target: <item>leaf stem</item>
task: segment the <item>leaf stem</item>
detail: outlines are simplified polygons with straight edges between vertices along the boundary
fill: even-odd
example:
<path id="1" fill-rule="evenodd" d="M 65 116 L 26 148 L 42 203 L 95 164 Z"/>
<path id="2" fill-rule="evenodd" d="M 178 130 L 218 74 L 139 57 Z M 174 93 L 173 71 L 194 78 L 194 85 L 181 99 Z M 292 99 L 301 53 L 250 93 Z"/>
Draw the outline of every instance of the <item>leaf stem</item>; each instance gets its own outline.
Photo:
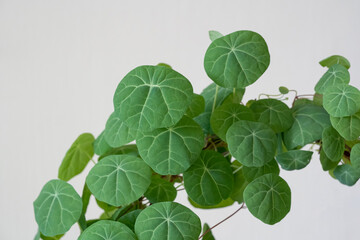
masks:
<path id="1" fill-rule="evenodd" d="M 233 216 L 243 208 L 244 208 L 244 201 L 241 206 L 237 210 L 227 217 L 210 228 L 201 235 L 200 236 L 198 239 L 199 239 L 203 238 L 206 234 L 216 227 L 224 222 Z"/>
<path id="2" fill-rule="evenodd" d="M 96 166 L 96 163 L 94 159 L 91 159 L 91 160 Z"/>
<path id="3" fill-rule="evenodd" d="M 217 98 L 219 86 L 217 84 L 216 86 L 214 100 L 212 108 L 212 112 L 214 112 L 216 105 Z"/>

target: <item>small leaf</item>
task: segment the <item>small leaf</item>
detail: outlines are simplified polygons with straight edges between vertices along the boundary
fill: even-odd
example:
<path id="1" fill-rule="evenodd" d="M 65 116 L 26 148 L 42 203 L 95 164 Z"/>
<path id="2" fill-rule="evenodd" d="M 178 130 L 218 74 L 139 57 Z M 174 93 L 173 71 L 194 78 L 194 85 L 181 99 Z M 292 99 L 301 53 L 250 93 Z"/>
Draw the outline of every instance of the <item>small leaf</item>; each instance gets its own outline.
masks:
<path id="1" fill-rule="evenodd" d="M 273 130 L 265 124 L 257 122 L 253 122 L 241 120 L 241 121 L 236 122 L 231 126 L 227 132 L 226 137 L 230 153 L 234 157 L 241 163 L 245 166 L 252 167 L 260 167 L 264 165 L 268 162 L 272 160 L 275 154 L 276 148 L 277 139 L 275 134 Z"/>
<path id="2" fill-rule="evenodd" d="M 257 178 L 266 174 L 272 173 L 278 175 L 279 175 L 280 171 L 278 164 L 275 160 L 276 159 L 274 159 L 269 162 L 267 162 L 264 166 L 258 167 L 249 167 L 243 166 L 243 168 L 242 170 L 246 180 L 250 183 L 251 182 Z"/>
<path id="3" fill-rule="evenodd" d="M 321 66 L 325 67 L 330 67 L 334 65 L 335 64 L 339 64 L 347 68 L 348 70 L 350 67 L 350 63 L 345 57 L 338 55 L 333 55 L 319 62 Z"/>
<path id="4" fill-rule="evenodd" d="M 94 154 L 93 144 L 94 138 L 92 134 L 88 133 L 83 133 L 76 139 L 67 152 L 59 168 L 58 174 L 58 178 L 62 180 L 67 181 L 82 172 L 88 163 L 92 158 Z"/>
<path id="5" fill-rule="evenodd" d="M 151 203 L 163 202 L 168 201 L 174 201 L 176 197 L 177 193 L 177 192 L 173 184 L 160 177 L 159 175 L 153 175 L 151 178 L 151 183 L 144 195 Z"/>
<path id="6" fill-rule="evenodd" d="M 331 116 L 336 117 L 343 117 L 350 116 L 354 114 L 360 110 L 360 91 L 356 88 L 352 86 L 343 84 L 327 88 L 328 89 L 324 92 L 323 99 L 323 105 L 325 109 Z"/>
<path id="7" fill-rule="evenodd" d="M 280 86 L 279 88 L 279 92 L 282 94 L 286 94 L 289 93 L 289 89 L 283 86 Z"/>
<path id="8" fill-rule="evenodd" d="M 102 220 L 93 224 L 84 231 L 80 236 L 78 240 L 104 240 L 102 239 L 111 240 L 117 240 L 122 239 L 131 240 L 135 240 L 137 239 L 135 235 L 126 225 L 122 223 L 109 220 Z"/>
<path id="9" fill-rule="evenodd" d="M 180 204 L 173 202 L 162 202 L 151 205 L 142 211 L 137 218 L 135 225 L 135 232 L 139 240 L 148 240 L 189 239 L 197 239 L 201 231 L 201 223 L 199 217 L 188 208 Z"/>
<path id="10" fill-rule="evenodd" d="M 349 117 L 332 117 L 331 115 L 330 120 L 332 125 L 345 140 L 350 141 L 357 140 L 360 135 L 360 111 Z"/>
<path id="11" fill-rule="evenodd" d="M 224 200 L 223 200 L 218 204 L 210 206 L 203 206 L 194 202 L 191 198 L 188 198 L 189 203 L 194 207 L 196 208 L 203 209 L 214 209 L 227 207 L 233 205 L 235 201 L 231 198 L 230 197 Z"/>
<path id="12" fill-rule="evenodd" d="M 330 87 L 336 86 L 337 85 L 348 84 L 350 81 L 350 75 L 347 69 L 343 66 L 339 64 L 336 64 L 331 66 L 325 74 L 324 74 L 316 85 L 315 88 L 316 93 L 322 94 Z"/>
<path id="13" fill-rule="evenodd" d="M 137 209 L 135 210 L 130 212 L 125 214 L 126 215 L 121 216 L 118 221 L 124 224 L 129 227 L 133 232 L 136 220 L 139 214 L 141 213 L 142 209 Z"/>
<path id="14" fill-rule="evenodd" d="M 115 111 L 119 111 L 120 118 L 130 128 L 142 131 L 149 131 L 157 128 L 168 127 L 177 123 L 185 113 L 191 102 L 193 91 L 191 83 L 181 74 L 170 68 L 162 66 L 140 66 L 129 72 L 122 80 L 117 87 L 114 97 L 114 103 Z"/>
<path id="15" fill-rule="evenodd" d="M 336 179 L 337 179 L 343 184 L 349 186 L 353 186 L 358 181 L 360 177 L 360 173 L 355 168 L 350 165 L 346 164 L 342 164 L 344 165 L 337 166 L 334 171 L 334 175 Z"/>
<path id="16" fill-rule="evenodd" d="M 217 84 L 226 88 L 243 88 L 255 82 L 265 71 L 269 65 L 270 61 L 270 57 L 265 40 L 257 33 L 250 31 L 238 31 L 217 39 L 211 43 L 205 54 L 204 65 L 207 75 Z"/>
<path id="17" fill-rule="evenodd" d="M 223 36 L 220 32 L 212 30 L 210 30 L 209 33 L 209 37 L 211 41 L 213 41 L 221 37 L 223 37 Z"/>
<path id="18" fill-rule="evenodd" d="M 322 136 L 322 148 L 325 153 L 329 159 L 335 162 L 338 162 L 342 157 L 344 153 L 345 147 L 345 141 L 334 128 L 330 126 L 325 129 L 324 130 Z"/>
<path id="19" fill-rule="evenodd" d="M 292 170 L 298 170 L 302 169 L 307 166 L 310 162 L 313 152 L 309 151 L 299 150 L 290 150 L 290 151 L 278 154 L 276 157 L 276 161 L 280 164 L 283 169 L 291 171 Z"/>
<path id="20" fill-rule="evenodd" d="M 99 155 L 99 156 L 104 154 L 113 148 L 106 142 L 106 141 L 104 137 L 104 130 L 95 140 L 93 144 L 95 154 Z"/>
<path id="21" fill-rule="evenodd" d="M 244 197 L 246 205 L 251 213 L 257 218 L 265 223 L 272 225 L 282 220 L 287 214 L 290 210 L 291 202 L 291 191 L 287 183 L 282 178 L 275 174 L 266 174 L 256 179 L 247 186 L 244 192 Z"/>
<path id="22" fill-rule="evenodd" d="M 205 108 L 205 101 L 203 96 L 199 95 L 194 93 L 193 96 L 191 103 L 189 107 L 186 112 L 186 115 L 191 118 L 193 118 L 199 115 L 203 112 L 204 112 Z"/>
<path id="23" fill-rule="evenodd" d="M 204 206 L 210 206 L 215 205 L 228 198 L 232 192 L 234 179 L 233 178 L 232 170 L 229 162 L 220 153 L 213 151 L 206 150 L 201 152 L 200 156 L 196 162 L 183 174 L 184 178 L 184 186 L 189 197 L 198 204 Z"/>
<path id="24" fill-rule="evenodd" d="M 234 161 L 232 164 L 234 179 L 234 185 L 233 190 L 230 197 L 231 197 L 231 199 L 238 202 L 238 203 L 242 203 L 244 201 L 243 198 L 243 192 L 246 187 L 248 183 L 248 182 L 245 177 L 243 171 L 243 167 L 238 161 Z"/>
<path id="25" fill-rule="evenodd" d="M 45 184 L 36 200 L 34 202 L 35 217 L 39 227 L 40 232 L 46 236 L 54 236 L 66 233 L 70 229 L 73 224 L 77 222 L 81 214 L 82 210 L 82 201 L 80 197 L 71 185 L 61 180 L 51 180 Z"/>
<path id="26" fill-rule="evenodd" d="M 157 173 L 163 175 L 169 175 L 167 174 L 175 175 L 186 171 L 190 166 L 198 157 L 204 145 L 204 136 L 201 127 L 194 121 L 188 117 L 184 116 L 182 120 L 173 127 L 157 129 L 153 131 L 144 133 L 140 131 L 137 137 L 136 142 L 141 156 L 148 165 Z"/>
<path id="27" fill-rule="evenodd" d="M 173 68 L 168 64 L 164 63 L 163 63 L 158 63 L 157 66 L 162 66 L 167 67 L 171 69 Z"/>
<path id="28" fill-rule="evenodd" d="M 150 168 L 144 163 L 142 159 L 129 155 L 112 155 L 103 159 L 94 166 L 90 171 L 86 179 L 86 183 L 95 197 L 99 200 L 114 206 L 128 205 L 142 196 L 145 192 L 150 184 L 151 174 Z"/>
<path id="29" fill-rule="evenodd" d="M 203 227 L 203 234 L 206 233 L 203 237 L 202 240 L 215 240 L 215 239 L 212 233 L 208 224 L 206 222 Z"/>
<path id="30" fill-rule="evenodd" d="M 324 151 L 322 150 L 324 149 L 321 149 L 320 154 L 320 160 L 322 167 L 324 171 L 328 171 L 333 169 L 337 167 L 337 166 L 340 161 L 340 158 L 339 160 L 335 162 L 328 158 Z"/>
<path id="31" fill-rule="evenodd" d="M 41 233 L 40 234 L 40 239 L 45 240 L 57 240 L 61 239 L 64 235 L 65 234 L 62 234 L 54 236 L 49 237 L 44 235 Z"/>

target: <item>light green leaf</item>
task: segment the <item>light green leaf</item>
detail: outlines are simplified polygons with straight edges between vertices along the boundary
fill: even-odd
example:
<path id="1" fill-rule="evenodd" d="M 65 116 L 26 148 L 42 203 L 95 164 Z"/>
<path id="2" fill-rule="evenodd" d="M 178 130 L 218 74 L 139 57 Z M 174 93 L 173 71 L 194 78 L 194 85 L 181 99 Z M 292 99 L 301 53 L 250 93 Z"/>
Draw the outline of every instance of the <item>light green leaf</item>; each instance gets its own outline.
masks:
<path id="1" fill-rule="evenodd" d="M 319 62 L 321 66 L 325 67 L 330 67 L 335 64 L 339 64 L 347 68 L 348 70 L 350 67 L 350 63 L 345 57 L 338 55 L 333 55 Z"/>
<path id="2" fill-rule="evenodd" d="M 158 63 L 157 66 L 162 66 L 167 67 L 171 69 L 173 68 L 168 64 L 166 63 Z"/>
<path id="3" fill-rule="evenodd" d="M 342 164 L 344 165 L 340 165 L 335 168 L 334 173 L 335 178 L 339 180 L 342 184 L 349 186 L 352 186 L 356 184 L 360 177 L 360 174 L 358 170 L 352 166 L 347 164 Z"/>
<path id="4" fill-rule="evenodd" d="M 222 140 L 226 140 L 226 133 L 228 129 L 233 123 L 238 121 L 241 120 L 245 120 L 254 121 L 255 119 L 254 113 L 248 108 L 244 106 L 239 104 L 232 103 L 230 104 L 226 104 L 219 107 L 215 109 L 215 110 L 211 116 L 210 121 L 211 127 L 215 134 L 219 136 Z"/>
<path id="5" fill-rule="evenodd" d="M 352 86 L 343 84 L 327 88 L 328 89 L 324 92 L 323 99 L 323 105 L 325 109 L 331 116 L 336 117 L 343 117 L 350 116 L 354 114 L 360 110 L 360 91 L 356 88 Z"/>
<path id="6" fill-rule="evenodd" d="M 287 214 L 290 210 L 291 204 L 291 191 L 287 183 L 282 178 L 275 174 L 266 174 L 256 179 L 247 186 L 244 192 L 244 197 L 246 205 L 251 213 L 257 218 L 265 223 L 272 225 L 282 220 Z"/>
<path id="7" fill-rule="evenodd" d="M 40 238 L 38 239 L 47 240 L 57 240 L 61 239 L 64 235 L 65 234 L 62 234 L 54 236 L 49 237 L 44 235 L 41 233 L 40 234 Z"/>
<path id="8" fill-rule="evenodd" d="M 58 174 L 58 178 L 62 180 L 67 181 L 82 172 L 88 163 L 92 158 L 94 154 L 93 144 L 94 138 L 92 134 L 88 133 L 83 133 L 76 139 L 67 152 L 59 168 Z"/>
<path id="9" fill-rule="evenodd" d="M 121 216 L 118 221 L 124 224 L 129 227 L 133 232 L 136 220 L 139 214 L 141 213 L 142 209 L 137 209 L 135 210 L 130 212 L 125 214 L 126 215 Z"/>
<path id="10" fill-rule="evenodd" d="M 217 39 L 211 43 L 205 54 L 204 65 L 207 75 L 218 85 L 228 88 L 243 88 L 255 82 L 265 71 L 269 65 L 270 61 L 270 57 L 265 40 L 257 33 L 250 31 L 238 31 Z"/>
<path id="11" fill-rule="evenodd" d="M 351 150 L 350 156 L 350 160 L 353 167 L 360 170 L 360 143 L 358 143 L 354 145 Z"/>
<path id="12" fill-rule="evenodd" d="M 163 202 L 168 201 L 174 201 L 176 197 L 177 193 L 177 192 L 173 184 L 157 175 L 153 175 L 151 178 L 151 183 L 144 195 L 151 203 Z"/>
<path id="13" fill-rule="evenodd" d="M 93 144 L 95 154 L 99 155 L 99 156 L 104 154 L 113 148 L 106 142 L 106 141 L 104 137 L 104 132 L 106 131 L 103 131 L 95 140 Z"/>
<path id="14" fill-rule="evenodd" d="M 126 145 L 116 148 L 112 149 L 99 157 L 99 161 L 103 158 L 110 155 L 121 155 L 126 154 L 135 156 L 139 156 L 137 146 L 134 144 L 128 144 L 130 145 Z"/>
<path id="15" fill-rule="evenodd" d="M 206 222 L 203 227 L 203 234 L 205 234 L 202 239 L 203 240 L 215 240 L 215 239 L 212 233 L 208 224 Z"/>
<path id="16" fill-rule="evenodd" d="M 189 203 L 194 207 L 196 208 L 203 209 L 213 209 L 222 208 L 230 206 L 234 204 L 235 200 L 234 200 L 230 197 L 224 200 L 223 200 L 218 204 L 210 206 L 203 206 L 194 202 L 191 198 L 188 198 Z"/>
<path id="17" fill-rule="evenodd" d="M 81 215 L 79 219 L 79 223 L 81 230 L 86 229 L 87 226 L 86 223 L 85 215 L 89 204 L 91 195 L 92 195 L 85 182 L 83 189 L 82 196 L 81 195 L 82 203 L 82 211 Z"/>
<path id="18" fill-rule="evenodd" d="M 204 135 L 200 126 L 193 120 L 188 117 L 184 116 L 180 122 L 174 126 L 169 128 L 161 128 L 147 133 L 139 132 L 136 141 L 141 156 L 148 165 L 156 172 L 162 175 L 166 175 L 168 174 L 175 175 L 183 172 L 190 167 L 190 166 L 198 157 L 204 145 Z"/>
<path id="19" fill-rule="evenodd" d="M 86 183 L 95 197 L 99 200 L 114 206 L 127 205 L 136 200 L 144 194 L 150 184 L 151 176 L 151 169 L 144 163 L 142 159 L 129 155 L 112 155 L 107 157 L 106 157 L 96 164 L 90 171 L 86 179 Z"/>
<path id="20" fill-rule="evenodd" d="M 230 163 L 220 153 L 213 151 L 206 150 L 201 152 L 200 156 L 196 162 L 183 174 L 184 178 L 184 184 L 186 192 L 191 199 L 198 204 L 204 206 L 210 206 L 218 204 L 223 200 L 227 199 L 230 195 L 232 193 L 234 180 Z"/>
<path id="21" fill-rule="evenodd" d="M 243 167 L 238 161 L 234 161 L 231 166 L 232 166 L 233 170 L 234 179 L 234 183 L 233 190 L 230 197 L 231 197 L 231 199 L 238 202 L 238 203 L 242 203 L 244 201 L 243 198 L 243 192 L 246 187 L 248 183 L 248 182 L 245 177 L 243 171 Z"/>
<path id="22" fill-rule="evenodd" d="M 193 92 L 191 84 L 184 76 L 168 67 L 160 66 L 140 66 L 129 72 L 122 80 L 117 87 L 114 97 L 114 103 L 115 111 L 119 111 L 121 119 L 130 128 L 137 129 L 141 131 L 149 131 L 157 128 L 168 127 L 177 123 L 185 113 L 191 103 Z"/>
<path id="23" fill-rule="evenodd" d="M 292 170 L 298 170 L 302 169 L 307 166 L 310 162 L 313 153 L 312 151 L 296 150 L 290 150 L 290 151 L 278 154 L 276 157 L 276 161 L 280 164 L 283 169 L 291 171 Z"/>
<path id="24" fill-rule="evenodd" d="M 263 99 L 256 101 L 252 104 L 250 108 L 255 114 L 257 121 L 264 123 L 268 125 L 277 133 L 282 132 L 288 129 L 293 125 L 294 119 L 292 115 L 292 112 L 286 104 L 281 101 L 274 99 Z"/>
<path id="25" fill-rule="evenodd" d="M 350 81 L 350 75 L 347 69 L 343 66 L 339 64 L 336 64 L 331 66 L 328 70 L 321 78 L 318 82 L 315 87 L 315 91 L 318 93 L 322 94 L 330 87 L 332 87 L 340 84 L 348 84 Z"/>
<path id="26" fill-rule="evenodd" d="M 273 130 L 265 124 L 257 122 L 253 122 L 241 120 L 242 121 L 235 122 L 228 130 L 226 136 L 227 141 L 230 153 L 234 157 L 241 163 L 245 166 L 252 167 L 260 167 L 264 165 L 268 162 L 272 160 L 275 154 L 276 148 L 277 139 L 275 134 Z"/>
<path id="27" fill-rule="evenodd" d="M 289 89 L 283 86 L 280 86 L 279 88 L 279 92 L 282 94 L 286 94 L 289 93 Z"/>
<path id="28" fill-rule="evenodd" d="M 204 112 L 205 108 L 205 101 L 203 96 L 199 95 L 194 93 L 193 96 L 191 103 L 189 107 L 186 112 L 186 115 L 190 117 L 191 118 L 193 118 L 199 115 L 203 112 Z"/>
<path id="29" fill-rule="evenodd" d="M 121 120 L 120 115 L 120 111 L 116 111 L 111 114 L 111 115 L 107 121 L 104 134 L 105 139 L 108 144 L 113 148 L 121 146 L 131 142 L 131 141 L 135 140 L 136 133 L 136 129 L 131 129 Z"/>
<path id="30" fill-rule="evenodd" d="M 299 146 L 303 146 L 307 144 L 315 141 L 321 139 L 322 135 L 323 129 L 330 126 L 329 116 L 327 112 L 321 107 L 316 105 L 310 104 L 300 105 L 293 108 L 293 113 L 295 120 L 291 128 L 284 133 L 284 143 L 288 149 L 293 149 Z"/>
<path id="31" fill-rule="evenodd" d="M 320 160 L 322 167 L 324 171 L 328 171 L 333 169 L 337 166 L 340 161 L 340 158 L 339 160 L 335 162 L 328 158 L 323 149 L 321 149 L 320 154 Z"/>
<path id="32" fill-rule="evenodd" d="M 180 204 L 173 202 L 160 202 L 152 205 L 143 210 L 138 217 L 135 224 L 135 232 L 139 240 L 166 240 L 170 239 L 183 240 L 192 240 L 197 239 L 201 231 L 201 223 L 199 217 L 188 208 Z"/>
<path id="33" fill-rule="evenodd" d="M 81 214 L 82 210 L 82 201 L 80 197 L 71 185 L 61 180 L 51 180 L 45 184 L 36 200 L 34 201 L 35 219 L 38 224 L 40 232 L 46 236 L 54 236 L 66 233 L 70 228 L 73 224 L 77 222 Z"/>
<path id="34" fill-rule="evenodd" d="M 109 220 L 102 220 L 93 224 L 89 227 L 82 233 L 78 239 L 79 240 L 117 240 L 121 239 L 122 240 L 137 240 L 136 236 L 135 235 L 126 225 L 122 223 Z"/>
<path id="35" fill-rule="evenodd" d="M 335 162 L 338 162 L 342 157 L 344 153 L 345 147 L 345 141 L 334 128 L 330 126 L 330 127 L 325 128 L 322 135 L 322 148 L 325 153 L 329 159 Z"/>
<path id="36" fill-rule="evenodd" d="M 220 32 L 212 30 L 210 30 L 209 33 L 209 37 L 211 41 L 213 41 L 221 37 L 223 37 L 223 36 Z"/>
<path id="37" fill-rule="evenodd" d="M 40 240 L 40 231 L 38 230 L 34 238 L 34 240 Z"/>
<path id="38" fill-rule="evenodd" d="M 332 125 L 345 140 L 352 141 L 357 139 L 360 135 L 360 111 L 349 117 L 332 117 L 331 115 L 330 120 Z"/>
<path id="39" fill-rule="evenodd" d="M 268 162 L 264 165 L 260 167 L 249 167 L 243 166 L 243 168 L 242 170 L 245 178 L 249 183 L 256 179 L 257 178 L 266 174 L 272 173 L 278 175 L 279 175 L 280 171 L 278 164 L 275 160 L 274 158 L 273 160 L 272 160 Z"/>

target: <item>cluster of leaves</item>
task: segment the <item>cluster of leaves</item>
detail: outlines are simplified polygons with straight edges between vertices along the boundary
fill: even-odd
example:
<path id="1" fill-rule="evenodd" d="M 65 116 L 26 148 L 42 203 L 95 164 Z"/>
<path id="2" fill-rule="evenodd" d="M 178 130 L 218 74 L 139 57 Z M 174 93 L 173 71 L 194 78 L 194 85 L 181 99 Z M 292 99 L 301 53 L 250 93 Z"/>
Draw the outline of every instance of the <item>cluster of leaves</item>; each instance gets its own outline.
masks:
<path id="1" fill-rule="evenodd" d="M 360 177 L 360 91 L 349 84 L 350 78 L 348 70 L 351 64 L 342 56 L 332 56 L 319 63 L 329 68 L 315 86 L 315 93 L 311 99 L 303 98 L 293 90 L 280 86 L 280 95 L 268 95 L 264 98 L 242 103 L 245 88 L 256 81 L 269 66 L 270 57 L 266 43 L 259 34 L 249 31 L 238 31 L 225 36 L 213 31 L 209 33 L 212 42 L 205 54 L 204 65 L 207 75 L 214 81 L 199 95 L 194 93 L 191 83 L 182 75 L 165 64 L 138 67 L 129 72 L 118 85 L 114 97 L 114 111 L 108 119 L 104 131 L 95 139 L 92 134 L 84 133 L 77 138 L 68 151 L 59 169 L 58 179 L 49 181 L 43 188 L 34 203 L 35 216 L 39 229 L 36 239 L 60 239 L 77 221 L 81 229 L 79 240 L 118 239 L 158 240 L 165 239 L 214 239 L 207 224 L 203 228 L 204 234 L 199 237 L 202 230 L 200 219 L 193 211 L 174 201 L 179 190 L 185 189 L 190 203 L 197 208 L 207 209 L 226 207 L 236 203 L 247 207 L 254 216 L 267 224 L 274 224 L 282 220 L 291 208 L 291 191 L 285 180 L 279 176 L 280 168 L 289 171 L 302 169 L 308 165 L 314 152 L 302 149 L 309 144 L 318 145 L 322 167 L 343 184 L 353 186 Z M 68 181 L 82 172 L 95 153 L 98 157 L 97 161 L 88 174 L 81 198 Z M 85 214 L 92 194 L 104 212 L 99 219 L 86 219 Z M 283 101 L 285 96 L 294 92 L 296 96 L 290 109 Z"/>

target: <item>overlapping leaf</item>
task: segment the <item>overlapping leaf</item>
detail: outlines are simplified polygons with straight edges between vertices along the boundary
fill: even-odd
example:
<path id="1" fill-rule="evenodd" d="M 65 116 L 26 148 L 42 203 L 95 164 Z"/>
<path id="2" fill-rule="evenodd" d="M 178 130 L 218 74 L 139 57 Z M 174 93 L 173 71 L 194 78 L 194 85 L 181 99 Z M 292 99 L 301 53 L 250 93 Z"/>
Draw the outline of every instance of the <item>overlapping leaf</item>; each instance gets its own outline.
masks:
<path id="1" fill-rule="evenodd" d="M 329 88 L 338 85 L 344 84 L 348 84 L 350 81 L 350 75 L 347 69 L 343 66 L 339 64 L 333 64 L 328 70 L 321 78 L 318 82 L 315 87 L 315 91 L 320 94 L 324 94 L 325 91 Z"/>
<path id="2" fill-rule="evenodd" d="M 168 201 L 174 201 L 176 197 L 177 193 L 177 192 L 173 184 L 157 175 L 153 175 L 151 178 L 151 183 L 144 195 L 151 203 L 163 202 Z"/>
<path id="3" fill-rule="evenodd" d="M 190 117 L 191 118 L 193 118 L 199 115 L 203 112 L 204 112 L 205 108 L 205 101 L 203 96 L 199 95 L 194 93 L 192 99 L 191 103 L 189 107 L 186 112 L 186 115 Z"/>
<path id="4" fill-rule="evenodd" d="M 144 194 L 150 184 L 151 174 L 150 168 L 144 163 L 142 159 L 129 155 L 112 155 L 104 158 L 93 167 L 86 178 L 86 183 L 93 194 L 98 200 L 102 201 L 114 206 L 127 205 L 136 200 Z"/>
<path id="5" fill-rule="evenodd" d="M 292 170 L 299 170 L 307 166 L 310 162 L 313 153 L 312 151 L 296 150 L 289 150 L 291 151 L 281 153 L 276 156 L 276 161 L 280 164 L 283 169 L 291 171 Z"/>
<path id="6" fill-rule="evenodd" d="M 223 36 L 220 32 L 212 30 L 210 30 L 209 33 L 209 37 L 211 41 L 213 41 Z"/>
<path id="7" fill-rule="evenodd" d="M 231 165 L 233 169 L 234 181 L 233 192 L 232 190 L 231 196 L 230 196 L 232 200 L 239 202 L 237 203 L 241 203 L 244 201 L 243 198 L 243 193 L 248 183 L 248 182 L 245 177 L 243 171 L 243 167 L 238 161 L 234 161 Z"/>
<path id="8" fill-rule="evenodd" d="M 108 151 L 104 154 L 99 157 L 99 161 L 100 160 L 105 157 L 111 155 L 120 155 L 127 154 L 135 156 L 139 156 L 137 146 L 134 144 L 128 144 L 130 145 L 126 145 L 116 148 L 114 148 Z"/>
<path id="9" fill-rule="evenodd" d="M 339 64 L 343 66 L 347 69 L 351 68 L 350 67 L 350 63 L 345 57 L 338 55 L 333 55 L 319 62 L 321 66 L 325 67 L 330 67 L 336 64 Z"/>
<path id="10" fill-rule="evenodd" d="M 172 174 L 173 175 L 181 173 L 190 167 L 190 166 L 198 157 L 204 144 L 204 135 L 200 126 L 194 121 L 188 117 L 184 116 L 180 122 L 174 126 L 169 128 L 161 128 L 147 133 L 139 132 L 136 141 L 141 156 L 148 165 L 156 172 L 162 175 Z"/>
<path id="11" fill-rule="evenodd" d="M 93 144 L 95 154 L 99 155 L 99 156 L 104 154 L 113 148 L 106 142 L 104 135 L 104 130 L 95 140 Z"/>
<path id="12" fill-rule="evenodd" d="M 203 227 L 203 234 L 205 234 L 202 239 L 205 240 L 215 240 L 215 239 L 212 233 L 208 224 L 206 222 Z"/>
<path id="13" fill-rule="evenodd" d="M 40 232 L 46 236 L 54 236 L 66 233 L 70 228 L 73 224 L 77 222 L 81 214 L 82 210 L 82 201 L 80 197 L 71 185 L 61 180 L 51 180 L 45 184 L 38 197 L 34 202 L 35 218 L 38 224 Z"/>
<path id="14" fill-rule="evenodd" d="M 331 123 L 332 125 L 345 140 L 352 141 L 357 139 L 360 135 L 360 111 L 349 117 L 330 117 Z"/>
<path id="15" fill-rule="evenodd" d="M 124 224 L 129 227 L 133 232 L 136 220 L 139 214 L 141 213 L 142 209 L 137 209 L 135 210 L 125 214 L 124 215 L 120 217 L 118 221 Z"/>
<path id="16" fill-rule="evenodd" d="M 334 173 L 335 178 L 339 180 L 342 184 L 344 184 L 348 186 L 353 186 L 358 181 L 360 177 L 360 173 L 357 169 L 352 166 L 347 164 L 342 164 L 344 165 L 340 165 L 335 168 Z"/>
<path id="17" fill-rule="evenodd" d="M 212 41 L 205 54 L 204 65 L 207 75 L 218 85 L 228 88 L 243 88 L 255 82 L 265 71 L 269 65 L 270 61 L 270 57 L 265 40 L 257 33 L 250 31 L 238 31 Z"/>
<path id="18" fill-rule="evenodd" d="M 215 209 L 227 207 L 233 205 L 235 202 L 235 200 L 234 200 L 230 197 L 224 200 L 223 200 L 219 203 L 215 205 L 209 206 L 205 206 L 198 204 L 192 200 L 188 196 L 188 200 L 193 207 L 201 209 Z"/>
<path id="19" fill-rule="evenodd" d="M 114 103 L 115 111 L 118 111 L 121 118 L 129 128 L 138 129 L 142 131 L 148 131 L 156 128 L 167 127 L 174 125 L 182 118 L 189 106 L 192 100 L 193 90 L 190 82 L 184 76 L 168 67 L 160 66 L 140 66 L 129 72 L 122 80 L 117 87 L 114 97 Z"/>
<path id="20" fill-rule="evenodd" d="M 334 128 L 330 126 L 325 129 L 324 130 L 322 136 L 322 148 L 329 159 L 335 162 L 338 162 L 342 157 L 344 153 L 345 147 L 345 141 Z"/>
<path id="21" fill-rule="evenodd" d="M 89 227 L 82 233 L 78 239 L 79 240 L 117 240 L 121 239 L 128 240 L 137 240 L 136 236 L 135 235 L 126 225 L 122 223 L 109 220 L 102 220 L 93 224 Z"/>
<path id="22" fill-rule="evenodd" d="M 340 161 L 340 159 L 337 161 L 332 161 L 332 160 L 328 158 L 323 149 L 321 149 L 320 154 L 320 160 L 323 170 L 326 171 L 332 170 L 337 167 L 337 166 Z"/>
<path id="23" fill-rule="evenodd" d="M 246 180 L 249 182 L 251 182 L 257 178 L 266 174 L 272 173 L 278 175 L 279 175 L 280 171 L 278 164 L 275 160 L 274 158 L 273 160 L 272 160 L 268 162 L 264 165 L 260 167 L 249 167 L 243 166 L 243 168 L 242 170 Z"/>
<path id="24" fill-rule="evenodd" d="M 358 143 L 354 145 L 351 150 L 350 159 L 352 166 L 360 171 L 360 143 Z"/>

